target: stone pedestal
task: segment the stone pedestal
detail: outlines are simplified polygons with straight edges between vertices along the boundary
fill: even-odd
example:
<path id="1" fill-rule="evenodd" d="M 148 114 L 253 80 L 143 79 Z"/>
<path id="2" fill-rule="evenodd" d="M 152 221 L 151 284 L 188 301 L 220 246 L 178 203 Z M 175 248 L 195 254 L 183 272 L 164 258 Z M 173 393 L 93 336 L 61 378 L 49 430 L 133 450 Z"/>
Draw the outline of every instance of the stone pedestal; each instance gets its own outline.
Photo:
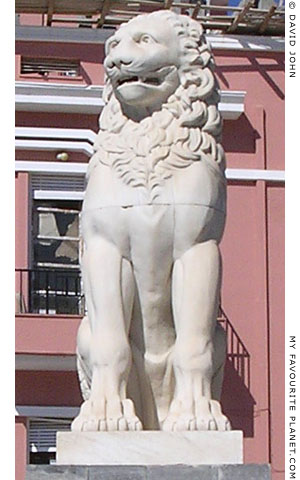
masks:
<path id="1" fill-rule="evenodd" d="M 42 465 L 27 465 L 26 480 L 271 480 L 270 465 L 262 465 L 250 464 L 248 465 L 200 466 L 174 465 L 164 466 L 86 466 Z"/>
<path id="2" fill-rule="evenodd" d="M 242 432 L 238 431 L 226 432 L 189 432 L 175 433 L 145 431 L 143 432 L 59 432 L 57 439 L 57 465 L 27 465 L 26 480 L 180 480 L 271 480 L 270 465 L 243 465 Z"/>
<path id="3" fill-rule="evenodd" d="M 202 431 L 180 432 L 143 431 L 139 432 L 57 432 L 57 464 L 62 465 L 141 465 L 145 466 L 152 465 L 174 465 L 178 464 L 197 465 L 241 464 L 243 460 L 243 435 L 241 431 L 218 432 L 214 431 L 206 432 Z"/>

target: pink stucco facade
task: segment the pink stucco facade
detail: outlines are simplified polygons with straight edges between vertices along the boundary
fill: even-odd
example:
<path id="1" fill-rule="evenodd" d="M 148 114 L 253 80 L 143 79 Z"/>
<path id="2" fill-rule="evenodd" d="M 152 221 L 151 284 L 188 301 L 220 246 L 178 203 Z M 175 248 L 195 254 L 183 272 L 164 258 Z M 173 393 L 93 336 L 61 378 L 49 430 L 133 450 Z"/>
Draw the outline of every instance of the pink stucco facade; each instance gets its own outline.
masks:
<path id="1" fill-rule="evenodd" d="M 271 463 L 273 480 L 284 480 L 284 474 L 284 277 L 284 183 L 265 180 L 229 180 L 228 185 L 228 212 L 226 228 L 222 243 L 223 267 L 222 307 L 237 335 L 249 354 L 249 378 L 242 377 L 229 359 L 226 366 L 223 394 L 223 406 L 234 427 L 244 430 L 245 463 Z M 232 169 L 284 170 L 284 53 L 268 51 L 219 50 L 214 51 L 217 66 L 216 73 L 222 90 L 246 91 L 245 112 L 236 120 L 225 120 L 223 144 L 227 155 L 227 166 Z M 71 356 L 75 354 L 76 332 L 81 317 L 70 315 L 47 315 L 17 314 L 16 319 L 16 354 L 21 355 L 44 355 Z M 16 374 L 16 404 L 21 405 L 44 406 L 79 406 L 80 394 L 75 371 L 39 371 L 19 370 Z M 25 81 L 18 69 L 21 55 L 62 56 L 81 59 L 83 76 L 73 82 L 84 85 L 103 85 L 103 45 L 90 45 L 18 42 L 16 50 L 17 81 Z M 19 172 L 16 176 L 16 268 L 29 267 L 30 207 L 28 173 Z M 23 111 L 16 114 L 17 126 L 32 126 L 97 129 L 97 115 L 62 114 Z M 24 480 L 24 466 L 27 460 L 26 433 L 26 420 L 17 416 L 16 430 L 17 460 L 17 479 Z M 17 150 L 16 160 L 55 161 L 55 153 Z M 70 162 L 87 162 L 86 157 L 71 152 Z M 33 76 L 28 82 L 44 81 Z"/>
<path id="2" fill-rule="evenodd" d="M 25 467 L 28 461 L 27 442 L 27 423 L 26 418 L 22 417 L 17 417 L 15 424 L 15 475 L 16 479 L 20 479 L 21 480 L 25 478 Z"/>

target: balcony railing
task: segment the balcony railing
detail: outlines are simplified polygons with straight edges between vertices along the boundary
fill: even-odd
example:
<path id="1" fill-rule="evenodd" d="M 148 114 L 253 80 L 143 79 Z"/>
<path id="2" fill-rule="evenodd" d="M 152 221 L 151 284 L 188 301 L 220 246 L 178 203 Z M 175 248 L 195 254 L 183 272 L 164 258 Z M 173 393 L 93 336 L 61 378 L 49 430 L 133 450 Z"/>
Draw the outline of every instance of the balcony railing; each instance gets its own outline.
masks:
<path id="1" fill-rule="evenodd" d="M 45 269 L 16 269 L 16 313 L 55 314 L 73 314 L 83 315 L 85 312 L 85 305 L 82 287 L 81 275 L 79 270 Z M 223 310 L 220 306 L 218 320 L 219 324 L 224 328 L 227 338 L 227 358 L 246 386 L 249 387 L 250 381 L 250 355 L 238 334 Z"/>
<path id="2" fill-rule="evenodd" d="M 16 313 L 65 314 L 84 314 L 84 300 L 82 290 L 80 271 L 56 269 L 16 269 L 15 273 L 16 277 Z"/>

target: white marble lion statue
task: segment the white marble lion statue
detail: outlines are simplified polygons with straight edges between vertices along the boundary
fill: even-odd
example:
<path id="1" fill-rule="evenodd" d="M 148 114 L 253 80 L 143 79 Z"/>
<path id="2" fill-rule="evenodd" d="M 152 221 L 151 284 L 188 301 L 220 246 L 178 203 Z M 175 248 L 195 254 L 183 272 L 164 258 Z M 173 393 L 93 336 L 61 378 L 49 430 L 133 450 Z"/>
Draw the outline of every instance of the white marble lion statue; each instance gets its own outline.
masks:
<path id="1" fill-rule="evenodd" d="M 217 325 L 221 278 L 221 262 L 219 246 L 225 224 L 226 204 L 225 157 L 220 142 L 222 123 L 217 107 L 219 99 L 217 83 L 213 73 L 213 58 L 200 24 L 186 16 L 167 11 L 141 15 L 122 25 L 107 42 L 105 63 L 106 81 L 104 94 L 105 106 L 100 118 L 100 127 L 87 175 L 87 186 L 81 216 L 83 243 L 82 273 L 87 306 L 87 315 L 80 325 L 77 342 L 78 371 L 84 402 L 72 425 L 74 431 L 158 430 L 173 431 L 198 430 L 230 430 L 230 424 L 219 404 L 225 357 L 226 341 L 222 328 Z"/>

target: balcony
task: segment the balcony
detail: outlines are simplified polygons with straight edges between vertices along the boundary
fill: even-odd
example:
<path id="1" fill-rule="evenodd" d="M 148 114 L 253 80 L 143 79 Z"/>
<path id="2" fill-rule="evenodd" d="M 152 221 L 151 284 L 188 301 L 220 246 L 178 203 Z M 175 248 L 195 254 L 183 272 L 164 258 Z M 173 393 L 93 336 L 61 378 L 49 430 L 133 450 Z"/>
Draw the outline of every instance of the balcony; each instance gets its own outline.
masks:
<path id="1" fill-rule="evenodd" d="M 21 316 L 24 314 L 38 314 L 41 318 L 50 315 L 75 315 L 83 316 L 85 311 L 85 304 L 83 292 L 81 275 L 79 270 L 47 269 L 15 269 L 16 281 L 16 314 Z M 242 380 L 249 386 L 250 378 L 250 356 L 246 348 L 222 308 L 220 306 L 218 317 L 218 323 L 225 330 L 227 339 L 227 357 Z"/>
<path id="2" fill-rule="evenodd" d="M 82 284 L 79 270 L 47 269 L 42 269 L 15 269 L 16 295 L 16 314 L 25 314 L 58 315 L 64 314 L 77 315 L 84 315 L 84 298 L 82 292 Z"/>
<path id="3" fill-rule="evenodd" d="M 84 301 L 80 270 L 44 269 L 16 269 L 16 371 L 36 371 L 58 372 L 76 372 L 76 337 L 81 318 L 84 313 Z M 224 410 L 232 420 L 233 427 L 237 429 L 241 428 L 241 418 L 237 413 L 242 408 L 246 416 L 251 419 L 245 431 L 246 436 L 253 436 L 253 421 L 254 401 L 250 389 L 251 372 L 250 368 L 251 356 L 239 334 L 224 311 L 220 308 L 218 318 L 218 328 L 225 331 L 227 338 L 227 360 L 225 366 L 225 380 L 222 394 Z"/>
<path id="4" fill-rule="evenodd" d="M 85 312 L 85 304 L 82 287 L 82 282 L 81 275 L 79 270 L 47 269 L 16 269 L 16 313 L 21 321 L 25 321 L 24 314 L 36 315 L 36 326 L 38 318 L 42 319 L 42 325 L 46 323 L 47 316 L 52 315 L 56 315 L 58 322 L 55 327 L 63 324 L 62 320 L 65 315 L 72 316 L 83 316 Z M 218 317 L 218 323 L 225 331 L 227 339 L 227 359 L 244 384 L 249 388 L 250 382 L 250 355 L 238 334 L 225 313 L 220 306 Z M 72 333 L 75 343 L 75 334 L 76 330 L 72 325 Z M 75 325 L 77 329 L 78 324 L 78 318 Z"/>

